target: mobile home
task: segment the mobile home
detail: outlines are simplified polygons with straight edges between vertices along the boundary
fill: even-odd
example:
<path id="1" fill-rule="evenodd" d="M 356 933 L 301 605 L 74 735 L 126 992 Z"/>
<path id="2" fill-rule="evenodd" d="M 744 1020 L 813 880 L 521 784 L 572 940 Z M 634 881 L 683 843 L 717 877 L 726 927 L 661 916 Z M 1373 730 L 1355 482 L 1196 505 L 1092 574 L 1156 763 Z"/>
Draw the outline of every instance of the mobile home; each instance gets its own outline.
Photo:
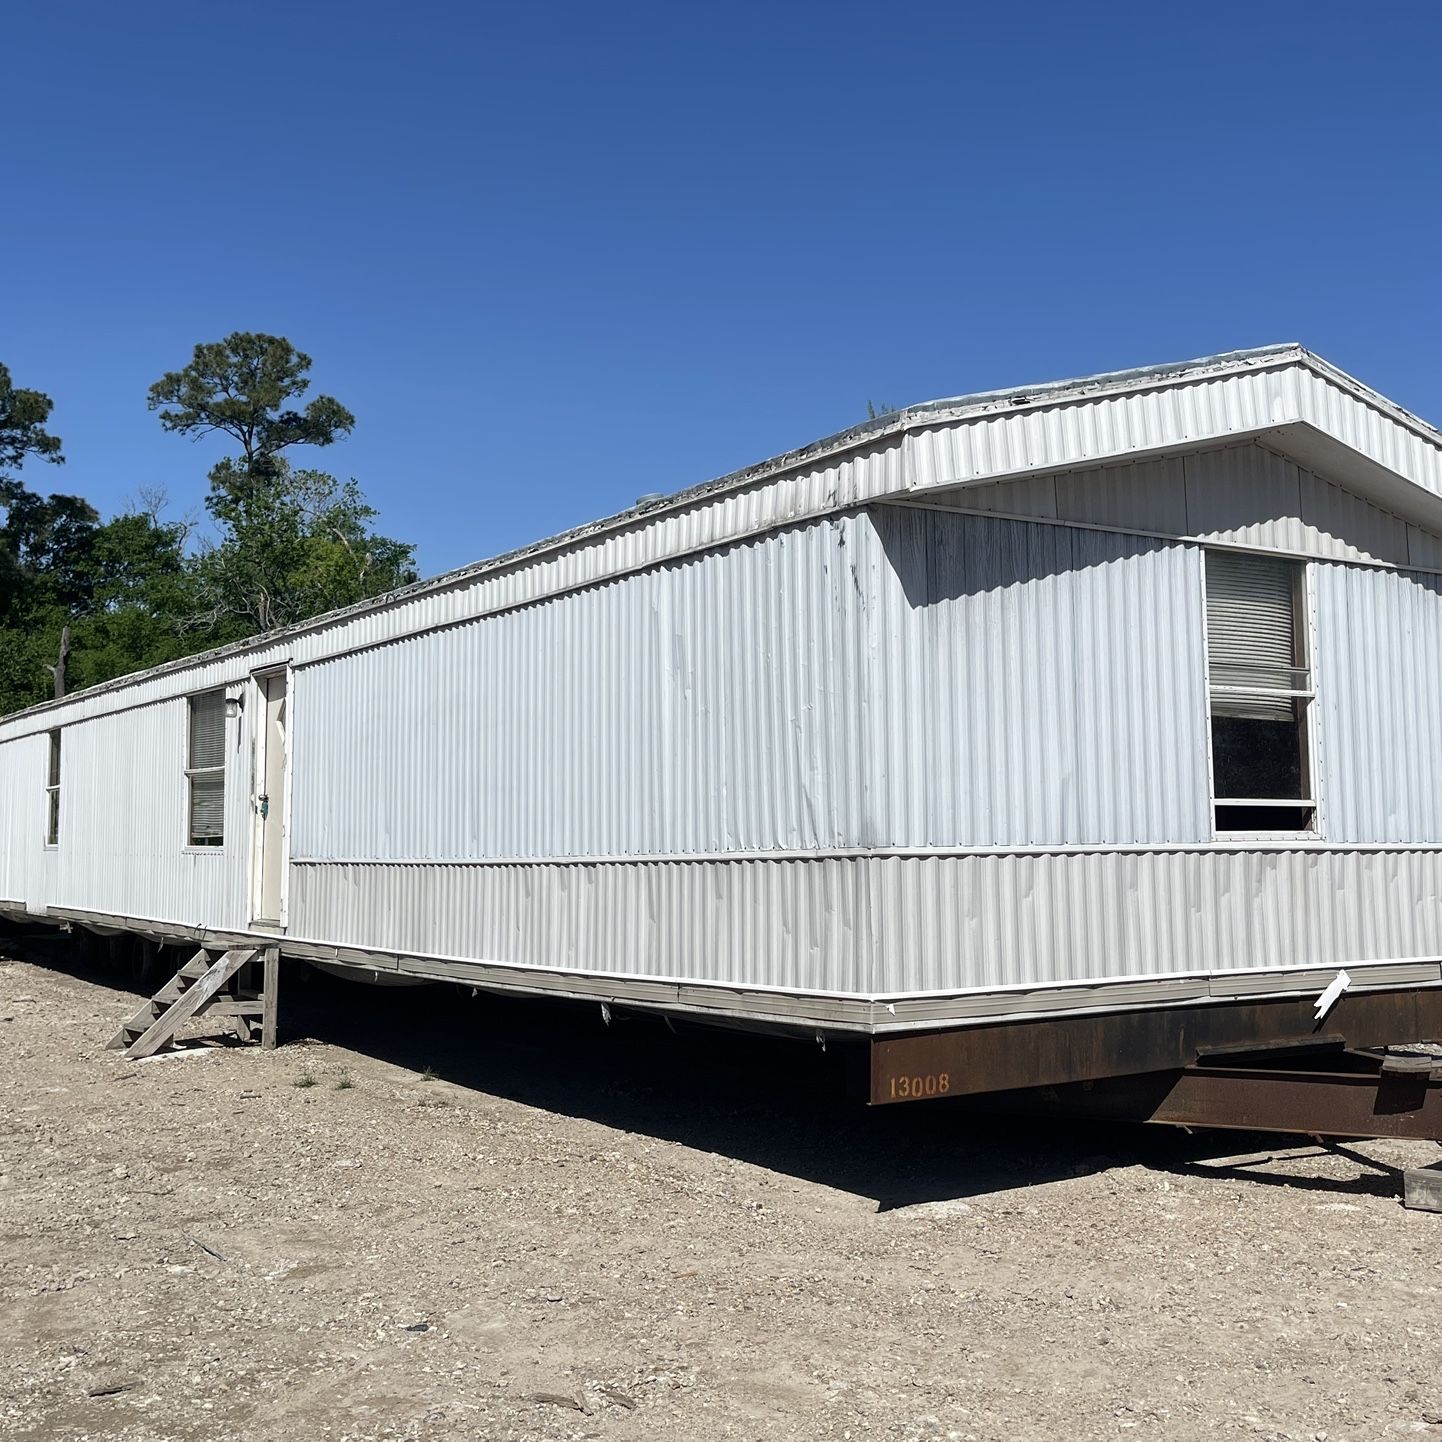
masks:
<path id="1" fill-rule="evenodd" d="M 1442 1033 L 1442 434 L 1297 345 L 922 404 L 536 545 L 252 641 L 120 679 L 0 720 L 0 912 L 219 948 L 261 947 L 374 975 L 429 977 L 868 1041 L 874 1101 L 1076 1081 L 1191 1064 L 1211 1047 L 1242 1049 L 1327 1035 L 1355 1049 Z"/>

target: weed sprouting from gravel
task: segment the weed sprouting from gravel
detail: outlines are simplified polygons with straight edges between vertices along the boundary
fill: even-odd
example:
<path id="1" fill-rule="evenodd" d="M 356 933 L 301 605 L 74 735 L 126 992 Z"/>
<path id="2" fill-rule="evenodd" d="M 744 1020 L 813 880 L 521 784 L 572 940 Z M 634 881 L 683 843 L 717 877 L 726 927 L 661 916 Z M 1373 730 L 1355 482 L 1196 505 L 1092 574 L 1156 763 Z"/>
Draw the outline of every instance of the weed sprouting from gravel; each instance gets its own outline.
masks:
<path id="1" fill-rule="evenodd" d="M 438 1074 L 433 1067 L 428 1065 L 419 1074 L 420 1080 L 425 1081 L 433 1081 L 438 1079 Z"/>
<path id="2" fill-rule="evenodd" d="M 307 1089 L 317 1086 L 317 1080 L 313 1074 L 307 1070 L 294 1079 L 293 1086 L 300 1089 Z"/>
<path id="3" fill-rule="evenodd" d="M 345 1090 L 352 1089 L 355 1084 L 349 1072 L 343 1070 L 336 1080 L 333 1085 L 333 1089 L 338 1090 Z"/>

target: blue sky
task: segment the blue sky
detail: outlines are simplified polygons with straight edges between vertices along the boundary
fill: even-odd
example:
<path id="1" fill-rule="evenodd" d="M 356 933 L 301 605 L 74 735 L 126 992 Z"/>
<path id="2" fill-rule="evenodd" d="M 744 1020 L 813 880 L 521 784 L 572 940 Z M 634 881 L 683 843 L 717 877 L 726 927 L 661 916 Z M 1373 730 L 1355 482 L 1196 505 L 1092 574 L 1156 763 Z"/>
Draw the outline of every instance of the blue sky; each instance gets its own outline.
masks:
<path id="1" fill-rule="evenodd" d="M 148 383 L 234 328 L 281 332 L 315 357 L 314 382 L 358 414 L 354 437 L 306 460 L 360 481 L 388 533 L 417 542 L 423 573 L 449 568 L 741 466 L 857 422 L 870 399 L 895 404 L 1296 338 L 1424 416 L 1442 420 L 1439 281 L 1442 7 L 1421 4 L 963 5 L 264 3 L 235 6 L 56 2 L 10 9 L 3 25 L 8 212 L 0 236 L 0 354 L 19 383 L 49 391 L 70 462 L 26 471 L 31 486 L 80 492 L 109 513 L 146 486 L 166 489 L 176 513 L 198 512 L 215 449 L 164 434 L 144 404 Z"/>

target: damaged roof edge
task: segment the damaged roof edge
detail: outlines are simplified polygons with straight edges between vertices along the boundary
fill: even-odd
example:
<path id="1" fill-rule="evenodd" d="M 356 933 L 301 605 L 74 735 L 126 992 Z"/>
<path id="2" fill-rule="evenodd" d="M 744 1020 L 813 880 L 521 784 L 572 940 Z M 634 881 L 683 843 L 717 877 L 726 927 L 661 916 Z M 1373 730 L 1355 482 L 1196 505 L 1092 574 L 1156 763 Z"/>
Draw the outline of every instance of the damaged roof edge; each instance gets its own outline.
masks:
<path id="1" fill-rule="evenodd" d="M 489 558 L 483 559 L 292 625 L 135 672 L 0 717 L 0 726 L 90 697 L 250 652 L 282 645 L 291 639 L 425 595 L 463 586 L 476 579 L 524 564 L 655 516 L 731 490 L 739 490 L 891 436 L 937 422 L 1095 398 L 1205 377 L 1303 364 L 1442 450 L 1442 432 L 1296 342 L 1231 351 L 1189 360 L 1108 372 L 1066 380 L 1006 387 L 920 403 L 888 413 L 749 466 Z"/>

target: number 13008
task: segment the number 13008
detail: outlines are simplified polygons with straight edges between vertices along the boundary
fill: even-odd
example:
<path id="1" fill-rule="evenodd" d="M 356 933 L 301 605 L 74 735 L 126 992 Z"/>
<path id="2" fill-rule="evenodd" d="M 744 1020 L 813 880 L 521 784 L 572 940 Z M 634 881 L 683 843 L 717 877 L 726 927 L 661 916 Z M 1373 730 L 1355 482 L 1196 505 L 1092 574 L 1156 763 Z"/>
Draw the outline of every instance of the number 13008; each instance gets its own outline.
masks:
<path id="1" fill-rule="evenodd" d="M 949 1072 L 895 1076 L 890 1079 L 890 1098 L 894 1100 L 918 1099 L 946 1095 L 950 1090 Z"/>

